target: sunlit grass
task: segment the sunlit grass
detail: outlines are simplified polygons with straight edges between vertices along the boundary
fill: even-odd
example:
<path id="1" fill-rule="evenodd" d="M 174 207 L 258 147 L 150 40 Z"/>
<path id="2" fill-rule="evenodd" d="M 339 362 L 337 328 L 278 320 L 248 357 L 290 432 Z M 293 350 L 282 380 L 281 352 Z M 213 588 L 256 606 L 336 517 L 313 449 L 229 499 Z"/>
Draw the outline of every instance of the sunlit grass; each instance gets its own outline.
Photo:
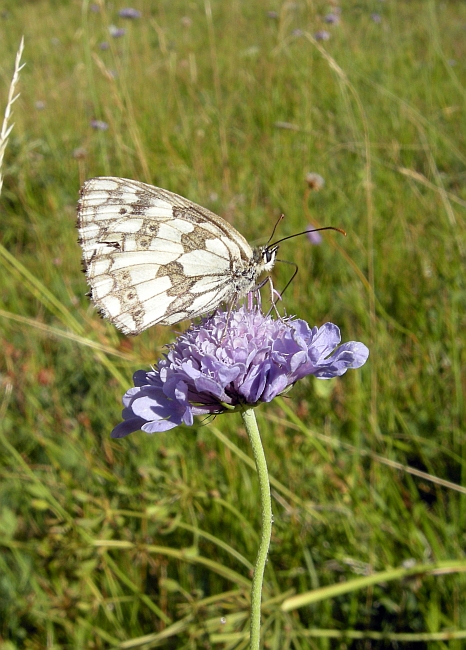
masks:
<path id="1" fill-rule="evenodd" d="M 156 436 L 137 433 L 117 443 L 108 434 L 119 420 L 120 400 L 134 370 L 154 363 L 174 333 L 160 326 L 133 339 L 121 337 L 111 325 L 100 320 L 86 298 L 75 225 L 75 209 L 79 187 L 86 178 L 104 173 L 132 177 L 176 191 L 224 216 L 252 242 L 266 241 L 280 212 L 285 213 L 280 236 L 303 230 L 310 223 L 345 228 L 349 237 L 324 232 L 321 246 L 312 246 L 305 237 L 282 244 L 279 257 L 299 263 L 299 274 L 285 295 L 286 310 L 319 325 L 330 319 L 341 327 L 344 339 L 364 340 L 372 352 L 367 366 L 332 383 L 304 380 L 284 399 L 257 410 L 272 479 L 275 520 L 263 607 L 264 635 L 268 648 L 392 647 L 460 648 L 466 625 L 464 554 L 466 460 L 464 391 L 465 111 L 465 4 L 456 2 L 344 2 L 339 26 L 323 23 L 327 3 L 206 3 L 136 2 L 144 17 L 134 21 L 119 19 L 116 5 L 95 13 L 79 3 L 6 3 L 1 43 L 1 109 L 6 105 L 17 46 L 25 35 L 24 67 L 2 172 L 0 333 L 1 337 L 0 648 L 87 647 L 246 648 L 250 570 L 256 552 L 259 521 L 257 484 L 246 436 L 235 414 Z M 450 563 L 451 572 L 433 571 L 358 588 L 353 581 L 376 572 L 411 571 L 413 562 L 423 566 Z M 351 586 L 290 613 L 280 608 L 286 598 L 346 582 Z M 318 192 L 310 191 L 304 179 L 309 171 L 323 175 L 326 185 Z M 284 263 L 273 271 L 278 289 L 286 283 L 290 270 Z M 117 40 L 107 31 L 111 23 L 128 31 Z M 316 42 L 312 35 L 325 28 L 331 39 Z M 106 132 L 91 128 L 92 119 L 108 123 Z"/>

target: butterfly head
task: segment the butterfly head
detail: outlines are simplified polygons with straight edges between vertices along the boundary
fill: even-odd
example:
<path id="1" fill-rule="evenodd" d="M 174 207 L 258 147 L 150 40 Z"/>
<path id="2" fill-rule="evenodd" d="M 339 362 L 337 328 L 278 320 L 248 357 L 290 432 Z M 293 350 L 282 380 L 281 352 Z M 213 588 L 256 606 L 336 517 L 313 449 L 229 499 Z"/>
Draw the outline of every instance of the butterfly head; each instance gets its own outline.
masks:
<path id="1" fill-rule="evenodd" d="M 256 264 L 257 272 L 257 276 L 264 272 L 268 272 L 271 271 L 275 264 L 277 252 L 279 247 L 278 245 L 274 245 L 270 246 L 265 245 L 254 250 L 254 260 Z"/>

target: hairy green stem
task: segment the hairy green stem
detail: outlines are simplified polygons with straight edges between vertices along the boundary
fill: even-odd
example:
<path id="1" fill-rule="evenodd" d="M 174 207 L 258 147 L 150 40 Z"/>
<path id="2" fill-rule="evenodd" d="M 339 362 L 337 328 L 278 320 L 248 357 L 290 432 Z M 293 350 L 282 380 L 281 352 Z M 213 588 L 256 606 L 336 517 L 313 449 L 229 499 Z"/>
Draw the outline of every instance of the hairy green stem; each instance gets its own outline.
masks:
<path id="1" fill-rule="evenodd" d="M 261 501 L 261 517 L 262 521 L 261 532 L 261 538 L 253 574 L 251 598 L 250 637 L 250 650 L 259 650 L 260 644 L 261 598 L 264 573 L 270 542 L 272 527 L 272 513 L 270 487 L 266 460 L 253 408 L 246 408 L 241 414 L 252 448 L 259 480 Z"/>

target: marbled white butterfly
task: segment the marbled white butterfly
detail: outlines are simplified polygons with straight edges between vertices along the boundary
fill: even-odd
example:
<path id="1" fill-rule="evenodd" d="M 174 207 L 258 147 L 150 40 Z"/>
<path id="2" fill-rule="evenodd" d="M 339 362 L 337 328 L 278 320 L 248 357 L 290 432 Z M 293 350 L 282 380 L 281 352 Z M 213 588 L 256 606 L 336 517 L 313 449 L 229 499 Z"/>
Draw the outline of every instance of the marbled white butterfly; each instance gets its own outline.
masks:
<path id="1" fill-rule="evenodd" d="M 264 246 L 253 249 L 238 231 L 216 214 L 172 192 L 137 181 L 115 177 L 98 177 L 87 181 L 82 188 L 78 208 L 78 225 L 86 273 L 93 301 L 102 314 L 126 334 L 138 334 L 154 324 L 168 325 L 206 313 L 217 308 L 221 302 L 229 303 L 255 289 L 260 275 L 271 270 L 274 264 L 278 246 Z"/>
<path id="2" fill-rule="evenodd" d="M 312 230 L 298 233 L 253 249 L 237 230 L 216 214 L 172 192 L 138 181 L 114 177 L 98 177 L 89 180 L 83 185 L 78 206 L 78 225 L 85 269 L 93 301 L 102 314 L 126 334 L 138 334 L 154 324 L 169 325 L 213 311 L 223 302 L 231 304 L 264 284 L 257 281 L 260 275 L 271 270 L 275 263 L 279 243 Z M 324 227 L 315 230 L 336 230 L 346 235 L 340 228 Z"/>

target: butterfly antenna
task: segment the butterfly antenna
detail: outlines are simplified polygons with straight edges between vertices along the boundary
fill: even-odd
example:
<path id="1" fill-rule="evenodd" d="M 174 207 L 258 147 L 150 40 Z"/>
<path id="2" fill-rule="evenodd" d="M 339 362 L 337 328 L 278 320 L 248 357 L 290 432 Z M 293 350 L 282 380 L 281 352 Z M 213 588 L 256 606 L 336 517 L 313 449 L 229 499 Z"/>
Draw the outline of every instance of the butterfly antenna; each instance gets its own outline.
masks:
<path id="1" fill-rule="evenodd" d="M 266 242 L 265 246 L 267 247 L 272 239 L 277 228 L 279 224 L 285 217 L 285 214 L 284 216 L 283 212 L 277 220 L 274 226 L 271 234 L 268 241 Z"/>
<path id="2" fill-rule="evenodd" d="M 270 247 L 279 244 L 284 241 L 288 240 L 295 237 L 314 232 L 317 232 L 327 230 L 333 230 L 339 232 L 345 236 L 348 234 L 342 229 L 336 227 L 330 226 L 326 226 L 328 227 L 323 227 L 304 231 L 285 237 L 270 244 Z M 275 233 L 275 227 L 274 230 Z M 273 237 L 273 232 L 272 235 Z"/>
<path id="3" fill-rule="evenodd" d="M 324 230 L 334 230 L 346 236 L 348 235 L 344 230 L 333 226 L 328 226 L 315 229 L 307 230 L 278 240 L 269 246 L 275 246 L 282 242 L 295 237 L 312 232 L 316 232 Z M 288 281 L 283 289 L 280 293 L 281 297 L 290 285 L 296 276 L 298 272 L 299 268 L 297 264 L 293 262 L 286 260 L 276 259 L 276 263 L 277 262 L 285 263 L 294 266 L 294 271 L 291 277 Z M 270 311 L 276 307 L 278 300 L 274 300 Z"/>

